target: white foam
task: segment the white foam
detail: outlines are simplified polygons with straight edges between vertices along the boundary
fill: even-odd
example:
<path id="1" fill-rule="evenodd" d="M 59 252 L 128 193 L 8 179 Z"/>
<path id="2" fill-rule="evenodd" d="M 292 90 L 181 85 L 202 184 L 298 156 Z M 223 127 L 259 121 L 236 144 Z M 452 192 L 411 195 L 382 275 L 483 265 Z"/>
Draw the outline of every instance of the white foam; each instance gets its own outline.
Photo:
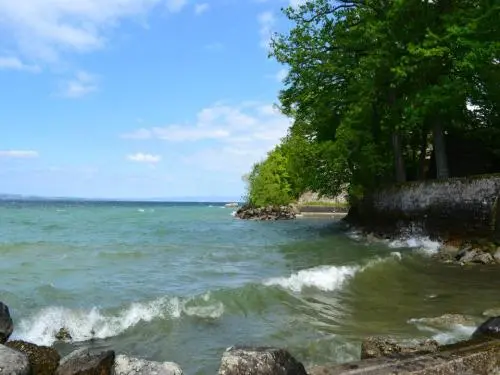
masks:
<path id="1" fill-rule="evenodd" d="M 393 252 L 390 257 L 383 258 L 379 257 L 374 258 L 364 265 L 321 266 L 303 270 L 297 272 L 288 277 L 271 278 L 263 283 L 267 286 L 280 286 L 295 292 L 300 292 L 303 288 L 310 287 L 316 288 L 323 291 L 333 291 L 342 287 L 349 280 L 355 276 L 358 272 L 362 272 L 369 268 L 381 263 L 392 260 L 400 261 L 401 257 L 401 253 Z"/>
<path id="2" fill-rule="evenodd" d="M 433 254 L 437 253 L 441 245 L 438 241 L 434 241 L 429 238 L 430 237 L 415 235 L 413 236 L 404 237 L 394 240 L 390 241 L 388 245 L 391 248 L 409 248 L 418 250 L 423 252 L 427 254 Z"/>
<path id="3" fill-rule="evenodd" d="M 95 307 L 89 310 L 75 310 L 64 307 L 53 306 L 42 309 L 32 316 L 21 320 L 14 335 L 16 339 L 20 339 L 40 345 L 50 346 L 56 341 L 55 336 L 59 329 L 66 328 L 74 341 L 79 342 L 95 338 L 103 339 L 119 335 L 141 322 L 149 322 L 155 319 L 164 319 L 168 318 L 175 319 L 181 318 L 182 314 L 204 318 L 217 319 L 224 313 L 224 305 L 217 301 L 209 301 L 210 295 L 202 296 L 201 303 L 199 298 L 192 298 L 184 300 L 175 297 L 171 298 L 163 297 L 150 302 L 140 303 L 133 303 L 123 310 L 114 315 L 105 312 Z"/>
<path id="4" fill-rule="evenodd" d="M 433 335 L 433 339 L 437 341 L 440 345 L 448 344 L 464 340 L 469 339 L 474 332 L 477 327 L 471 326 L 467 326 L 459 324 L 455 324 L 450 330 L 442 332 L 437 333 Z"/>
<path id="5" fill-rule="evenodd" d="M 443 322 L 443 326 L 439 327 L 434 326 L 428 323 L 428 319 L 424 318 L 409 319 L 408 323 L 414 324 L 419 330 L 432 333 L 432 339 L 436 340 L 440 345 L 448 344 L 464 340 L 469 339 L 477 327 L 474 325 L 469 325 L 456 323 L 446 324 L 446 322 Z"/>
<path id="6" fill-rule="evenodd" d="M 276 285 L 299 293 L 304 287 L 313 287 L 325 291 L 332 291 L 341 287 L 346 280 L 354 276 L 355 274 L 361 267 L 357 266 L 322 266 L 313 268 L 302 270 L 288 277 L 274 278 L 264 282 L 264 284 L 269 286 Z"/>

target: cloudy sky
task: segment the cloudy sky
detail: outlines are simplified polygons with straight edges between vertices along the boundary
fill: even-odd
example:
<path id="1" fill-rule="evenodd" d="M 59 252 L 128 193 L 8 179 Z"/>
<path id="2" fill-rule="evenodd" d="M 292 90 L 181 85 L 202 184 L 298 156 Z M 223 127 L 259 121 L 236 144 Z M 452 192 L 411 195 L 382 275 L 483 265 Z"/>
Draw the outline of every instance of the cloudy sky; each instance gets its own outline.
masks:
<path id="1" fill-rule="evenodd" d="M 189 197 L 240 197 L 245 189 L 240 177 L 285 135 L 289 121 L 273 109 L 284 72 L 283 66 L 267 58 L 267 45 L 271 31 L 285 30 L 286 22 L 280 12 L 281 6 L 296 5 L 296 0 L 79 0 L 0 0 L 0 130 L 0 193 L 110 198 Z"/>

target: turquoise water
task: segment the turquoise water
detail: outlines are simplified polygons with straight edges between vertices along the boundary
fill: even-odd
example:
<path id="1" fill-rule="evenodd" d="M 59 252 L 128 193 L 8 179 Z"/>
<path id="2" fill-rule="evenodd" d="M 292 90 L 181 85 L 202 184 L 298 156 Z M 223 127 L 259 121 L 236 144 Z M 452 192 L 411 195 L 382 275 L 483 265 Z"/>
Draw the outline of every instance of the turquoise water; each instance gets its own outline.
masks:
<path id="1" fill-rule="evenodd" d="M 232 210 L 216 204 L 117 203 L 110 202 L 0 202 L 0 299 L 9 305 L 15 324 L 14 337 L 46 345 L 55 345 L 63 354 L 81 345 L 114 349 L 118 352 L 154 360 L 178 362 L 187 374 L 212 374 L 216 372 L 223 350 L 234 344 L 274 345 L 287 348 L 305 364 L 355 360 L 359 355 L 359 342 L 365 335 L 390 334 L 405 340 L 422 337 L 433 337 L 445 342 L 465 337 L 472 332 L 473 325 L 432 327 L 424 319 L 448 313 L 468 314 L 475 323 L 481 321 L 483 311 L 500 306 L 496 300 L 500 283 L 496 267 L 467 268 L 438 264 L 428 256 L 438 245 L 417 235 L 392 243 L 370 243 L 344 232 L 336 220 L 321 218 L 304 218 L 292 221 L 268 222 L 240 221 L 231 215 Z M 65 326 L 75 341 L 70 344 L 55 342 L 54 333 Z"/>

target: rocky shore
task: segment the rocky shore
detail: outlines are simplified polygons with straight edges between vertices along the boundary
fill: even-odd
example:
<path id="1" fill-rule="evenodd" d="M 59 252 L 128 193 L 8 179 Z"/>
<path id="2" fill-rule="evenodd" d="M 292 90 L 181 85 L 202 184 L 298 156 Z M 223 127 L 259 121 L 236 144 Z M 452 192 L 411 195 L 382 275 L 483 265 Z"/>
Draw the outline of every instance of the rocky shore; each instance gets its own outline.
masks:
<path id="1" fill-rule="evenodd" d="M 245 205 L 238 209 L 235 214 L 235 217 L 246 220 L 259 220 L 263 221 L 278 220 L 288 220 L 295 219 L 297 214 L 299 213 L 298 208 L 292 205 L 284 206 L 277 206 L 255 207 Z"/>
<path id="2" fill-rule="evenodd" d="M 371 337 L 364 340 L 361 345 L 361 361 L 346 364 L 314 366 L 307 369 L 285 349 L 269 347 L 230 347 L 223 353 L 218 375 L 293 375 L 376 374 L 396 373 L 392 369 L 396 369 L 398 374 L 438 374 L 445 375 L 458 373 L 483 374 L 497 374 L 500 370 L 500 317 L 491 317 L 476 329 L 470 340 L 456 344 L 440 346 L 436 341 L 427 340 L 412 346 L 402 345 L 392 339 L 380 337 Z M 183 375 L 183 370 L 175 362 L 156 362 L 115 354 L 114 350 L 92 350 L 88 348 L 81 348 L 62 358 L 54 348 L 17 340 L 8 341 L 15 328 L 8 307 L 0 301 L 0 374 L 19 375 L 133 375 Z"/>

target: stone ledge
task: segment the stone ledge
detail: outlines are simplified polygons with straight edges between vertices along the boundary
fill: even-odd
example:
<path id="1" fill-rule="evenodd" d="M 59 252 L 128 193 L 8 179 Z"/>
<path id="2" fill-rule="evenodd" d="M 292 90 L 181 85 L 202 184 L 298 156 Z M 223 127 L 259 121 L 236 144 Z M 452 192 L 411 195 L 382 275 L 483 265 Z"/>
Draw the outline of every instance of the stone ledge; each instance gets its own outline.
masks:
<path id="1" fill-rule="evenodd" d="M 316 366 L 309 369 L 308 375 L 351 375 L 364 374 L 368 375 L 405 374 L 432 375 L 471 374 L 500 374 L 500 340 L 483 341 L 479 340 L 470 340 L 455 344 L 442 346 L 438 352 L 430 354 L 411 356 L 402 356 L 398 358 L 380 358 L 365 360 L 339 365 Z"/>

